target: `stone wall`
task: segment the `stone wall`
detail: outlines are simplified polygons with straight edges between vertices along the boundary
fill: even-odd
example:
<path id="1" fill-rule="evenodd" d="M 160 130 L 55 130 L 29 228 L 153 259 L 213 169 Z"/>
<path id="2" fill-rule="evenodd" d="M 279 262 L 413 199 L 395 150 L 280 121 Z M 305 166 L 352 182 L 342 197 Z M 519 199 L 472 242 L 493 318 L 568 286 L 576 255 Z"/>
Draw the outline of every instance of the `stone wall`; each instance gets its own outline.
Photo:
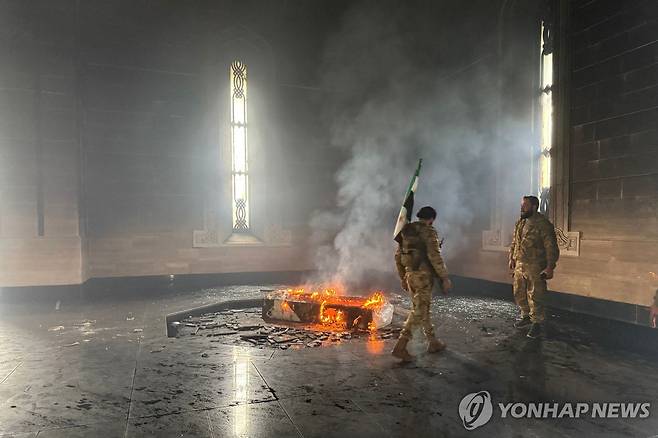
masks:
<path id="1" fill-rule="evenodd" d="M 78 127 L 77 86 L 77 72 L 74 56 L 76 50 L 74 16 L 70 9 L 70 2 L 40 2 L 37 8 L 32 2 L 3 2 L 0 8 L 1 25 L 0 50 L 2 61 L 0 74 L 0 285 L 59 284 L 80 283 L 82 276 L 81 240 L 78 221 L 80 148 Z"/>
<path id="2" fill-rule="evenodd" d="M 328 160 L 307 152 L 327 147 L 317 115 L 324 91 L 315 87 L 323 39 L 346 6 L 346 2 L 211 2 L 200 0 L 180 2 L 138 2 L 130 0 L 73 0 L 31 1 L 13 0 L 2 3 L 0 42 L 0 177 L 2 182 L 0 216 L 0 286 L 75 284 L 93 277 L 104 277 L 309 269 L 303 241 L 308 215 L 331 198 L 332 186 L 337 154 L 327 154 Z M 249 107 L 253 230 L 260 243 L 244 247 L 223 245 L 230 232 L 228 119 L 228 64 L 235 59 L 247 60 L 249 71 Z M 195 245 L 195 232 L 212 236 L 212 244 Z"/>
<path id="3" fill-rule="evenodd" d="M 650 305 L 658 285 L 658 278 L 651 274 L 658 272 L 658 133 L 656 126 L 658 114 L 658 3 L 651 1 L 578 0 L 569 2 L 570 13 L 566 22 L 568 33 L 567 46 L 561 56 L 569 56 L 570 71 L 564 79 L 570 119 L 566 125 L 568 146 L 571 152 L 566 158 L 569 168 L 569 195 L 564 206 L 569 212 L 565 230 L 580 232 L 580 256 L 561 258 L 555 279 L 550 282 L 551 289 L 575 295 L 644 306 Z M 505 252 L 474 250 L 455 263 L 455 271 L 462 275 L 510 283 Z"/>

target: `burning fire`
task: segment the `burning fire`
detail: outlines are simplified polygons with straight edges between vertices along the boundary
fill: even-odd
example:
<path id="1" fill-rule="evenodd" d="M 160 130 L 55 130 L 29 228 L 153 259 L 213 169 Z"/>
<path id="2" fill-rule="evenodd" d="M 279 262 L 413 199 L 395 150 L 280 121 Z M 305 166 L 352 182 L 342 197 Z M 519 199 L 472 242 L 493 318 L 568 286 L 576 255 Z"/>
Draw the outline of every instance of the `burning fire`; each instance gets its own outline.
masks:
<path id="1" fill-rule="evenodd" d="M 344 289 L 340 286 L 333 287 L 315 288 L 292 288 L 285 290 L 284 299 L 281 304 L 282 311 L 290 311 L 291 307 L 288 301 L 313 302 L 320 304 L 319 314 L 317 319 L 319 323 L 330 328 L 334 327 L 343 331 L 348 326 L 347 315 L 345 311 L 338 308 L 341 306 L 360 307 L 364 309 L 377 310 L 387 303 L 382 291 L 377 291 L 366 297 L 345 296 L 338 293 Z M 376 329 L 375 323 L 371 322 L 368 325 L 368 330 L 372 332 Z M 352 326 L 357 326 L 361 317 L 360 315 L 352 322 Z"/>
<path id="2" fill-rule="evenodd" d="M 362 297 L 342 296 L 337 292 L 338 288 L 326 288 L 319 290 L 312 290 L 308 292 L 303 288 L 287 289 L 285 294 L 292 299 L 308 301 L 314 301 L 329 304 L 346 304 L 353 305 L 360 304 L 360 307 L 367 308 L 376 308 L 382 306 L 386 301 L 382 291 L 376 291 L 366 298 Z"/>
<path id="3" fill-rule="evenodd" d="M 326 301 L 323 301 L 321 305 L 319 319 L 324 324 L 341 324 L 345 322 L 344 312 L 340 310 L 333 308 L 325 308 L 326 304 Z"/>
<path id="4" fill-rule="evenodd" d="M 382 292 L 377 291 L 372 294 L 366 301 L 362 306 L 364 308 L 376 308 L 381 306 L 385 303 L 385 299 Z"/>

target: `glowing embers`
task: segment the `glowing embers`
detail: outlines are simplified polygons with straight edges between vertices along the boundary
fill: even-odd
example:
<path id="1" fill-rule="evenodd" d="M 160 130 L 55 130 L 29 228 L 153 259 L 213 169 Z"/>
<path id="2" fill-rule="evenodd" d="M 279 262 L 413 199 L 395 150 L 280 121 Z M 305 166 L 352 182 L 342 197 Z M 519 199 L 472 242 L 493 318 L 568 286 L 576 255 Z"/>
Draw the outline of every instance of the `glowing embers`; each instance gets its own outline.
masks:
<path id="1" fill-rule="evenodd" d="M 312 324 L 321 324 L 325 329 L 334 330 L 358 329 L 371 330 L 389 324 L 392 314 L 392 306 L 386 302 L 384 295 L 380 292 L 376 292 L 368 297 L 360 297 L 339 295 L 334 287 L 308 291 L 302 288 L 275 291 L 271 293 L 264 299 L 262 317 L 268 321 L 285 321 Z"/>

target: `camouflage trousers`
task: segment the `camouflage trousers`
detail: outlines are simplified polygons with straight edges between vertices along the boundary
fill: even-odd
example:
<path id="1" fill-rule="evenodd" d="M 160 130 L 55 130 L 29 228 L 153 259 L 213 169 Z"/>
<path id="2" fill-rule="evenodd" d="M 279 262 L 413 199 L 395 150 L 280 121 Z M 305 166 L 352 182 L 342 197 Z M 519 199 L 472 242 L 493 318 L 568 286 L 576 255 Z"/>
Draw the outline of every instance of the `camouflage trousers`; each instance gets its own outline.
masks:
<path id="1" fill-rule="evenodd" d="M 543 298 L 547 288 L 546 280 L 541 278 L 542 267 L 537 264 L 527 264 L 517 263 L 514 272 L 513 288 L 515 301 L 519 307 L 523 317 L 529 317 L 533 323 L 542 323 L 545 318 L 545 313 L 543 303 Z"/>
<path id="2" fill-rule="evenodd" d="M 408 317 L 400 334 L 400 337 L 411 339 L 415 328 L 422 327 L 427 338 L 430 339 L 434 337 L 434 328 L 431 322 L 430 315 L 430 307 L 432 295 L 433 281 L 433 277 L 430 273 L 422 271 L 417 271 L 413 272 L 407 272 L 405 276 L 405 280 L 412 298 L 412 310 Z"/>

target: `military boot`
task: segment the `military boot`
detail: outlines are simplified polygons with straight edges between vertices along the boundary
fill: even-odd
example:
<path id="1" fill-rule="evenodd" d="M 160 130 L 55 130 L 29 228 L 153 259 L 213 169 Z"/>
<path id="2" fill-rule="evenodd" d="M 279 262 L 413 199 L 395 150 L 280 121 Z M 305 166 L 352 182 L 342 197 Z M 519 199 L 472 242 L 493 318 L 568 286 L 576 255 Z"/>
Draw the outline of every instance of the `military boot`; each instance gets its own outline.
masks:
<path id="1" fill-rule="evenodd" d="M 515 322 L 514 325 L 515 328 L 519 329 L 527 327 L 532 323 L 529 316 L 524 316 L 522 319 Z"/>
<path id="2" fill-rule="evenodd" d="M 529 331 L 526 336 L 529 338 L 533 339 L 537 339 L 542 337 L 542 325 L 539 323 L 533 323 Z"/>
<path id="3" fill-rule="evenodd" d="M 409 362 L 415 358 L 408 352 L 406 347 L 409 339 L 405 337 L 399 337 L 399 338 L 391 354 L 395 357 L 400 359 L 404 362 Z"/>
<path id="4" fill-rule="evenodd" d="M 433 337 L 434 338 L 431 338 L 428 345 L 427 350 L 428 353 L 437 353 L 445 349 L 446 348 L 446 344 L 442 341 L 438 339 Z"/>

